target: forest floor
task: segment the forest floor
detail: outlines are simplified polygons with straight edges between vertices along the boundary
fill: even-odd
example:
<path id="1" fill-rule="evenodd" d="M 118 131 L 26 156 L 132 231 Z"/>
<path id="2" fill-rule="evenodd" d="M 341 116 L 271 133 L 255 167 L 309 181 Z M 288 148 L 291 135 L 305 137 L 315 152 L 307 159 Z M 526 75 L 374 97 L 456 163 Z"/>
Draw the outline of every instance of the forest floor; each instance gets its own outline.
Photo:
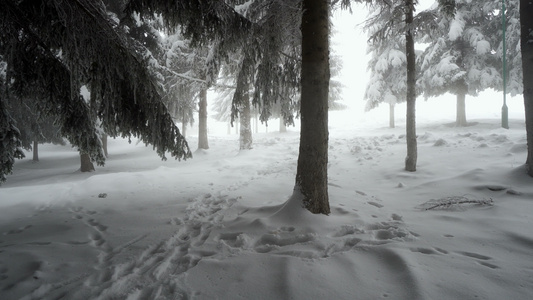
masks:
<path id="1" fill-rule="evenodd" d="M 403 128 L 351 128 L 344 125 L 330 128 L 329 155 L 329 191 L 331 215 L 311 215 L 291 201 L 298 151 L 298 131 L 292 128 L 286 133 L 259 133 L 254 136 L 254 150 L 238 151 L 238 136 L 210 136 L 210 150 L 195 151 L 193 159 L 179 162 L 172 159 L 161 161 L 149 147 L 119 139 L 109 141 L 109 158 L 105 166 L 92 173 L 80 173 L 77 152 L 69 146 L 42 145 L 39 162 L 35 163 L 29 158 L 16 162 L 14 173 L 0 189 L 0 299 L 443 299 L 527 299 L 533 296 L 533 183 L 524 171 L 526 144 L 523 120 L 512 119 L 509 130 L 502 129 L 498 119 L 474 119 L 469 127 L 459 128 L 440 120 L 418 123 L 418 171 L 412 173 L 402 170 L 406 148 Z M 194 135 L 188 142 L 195 146 Z"/>

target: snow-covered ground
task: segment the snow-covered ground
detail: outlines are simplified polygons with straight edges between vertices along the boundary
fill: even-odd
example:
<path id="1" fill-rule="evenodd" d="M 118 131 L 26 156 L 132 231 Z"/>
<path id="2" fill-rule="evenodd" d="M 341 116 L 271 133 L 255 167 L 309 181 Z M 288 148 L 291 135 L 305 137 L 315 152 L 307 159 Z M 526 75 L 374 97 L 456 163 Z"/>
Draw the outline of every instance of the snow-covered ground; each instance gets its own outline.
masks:
<path id="1" fill-rule="evenodd" d="M 0 299 L 531 299 L 533 295 L 533 179 L 525 176 L 523 169 L 526 147 L 523 119 L 519 112 L 511 115 L 510 130 L 501 129 L 497 114 L 471 117 L 472 126 L 461 128 L 452 127 L 453 113 L 431 118 L 424 114 L 424 102 L 420 102 L 418 130 L 419 154 L 418 172 L 412 173 L 402 171 L 405 153 L 404 126 L 400 115 L 396 129 L 387 129 L 386 110 L 360 114 L 348 111 L 331 113 L 329 183 L 331 216 L 311 215 L 290 201 L 294 181 L 298 149 L 298 132 L 294 127 L 284 134 L 274 132 L 255 134 L 254 150 L 239 152 L 237 135 L 210 135 L 210 150 L 195 153 L 195 158 L 187 161 L 161 161 L 149 146 L 110 139 L 108 163 L 93 173 L 79 173 L 77 152 L 68 146 L 43 145 L 40 149 L 40 162 L 34 164 L 29 158 L 16 162 L 14 173 L 0 189 Z M 189 141 L 193 149 L 197 139 L 190 135 Z M 481 202 L 445 205 L 454 201 Z M 400 105 L 397 115 L 404 114 Z M 471 109 L 472 115 L 481 110 Z"/>

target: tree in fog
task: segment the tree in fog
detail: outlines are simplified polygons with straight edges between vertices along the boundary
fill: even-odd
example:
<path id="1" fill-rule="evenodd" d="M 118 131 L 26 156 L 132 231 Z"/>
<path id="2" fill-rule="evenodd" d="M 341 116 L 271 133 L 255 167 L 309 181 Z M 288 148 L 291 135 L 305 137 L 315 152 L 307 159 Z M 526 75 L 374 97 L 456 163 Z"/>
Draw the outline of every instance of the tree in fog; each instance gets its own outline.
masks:
<path id="1" fill-rule="evenodd" d="M 525 109 L 526 129 L 528 152 L 526 162 L 526 169 L 528 174 L 533 177 L 533 3 L 529 0 L 520 0 L 520 12 L 521 34 L 521 49 L 522 59 L 523 81 L 524 92 L 523 92 Z"/>
<path id="2" fill-rule="evenodd" d="M 367 22 L 367 26 L 376 27 L 370 40 L 377 40 L 386 43 L 388 39 L 401 35 L 405 38 L 406 74 L 406 100 L 407 104 L 406 119 L 406 129 L 407 155 L 405 159 L 405 170 L 410 171 L 416 171 L 417 153 L 416 128 L 415 103 L 416 103 L 416 89 L 415 85 L 416 75 L 416 61 L 414 45 L 414 36 L 416 25 L 414 19 L 415 5 L 417 1 L 411 0 L 396 0 L 389 3 L 385 3 L 377 1 L 371 6 L 376 12 Z"/>
<path id="3" fill-rule="evenodd" d="M 6 99 L 10 102 L 9 105 L 11 114 L 15 121 L 19 130 L 22 143 L 22 148 L 29 151 L 32 151 L 34 162 L 39 161 L 39 144 L 50 143 L 63 145 L 66 143 L 60 134 L 60 127 L 54 124 L 54 119 L 46 115 L 40 114 L 41 109 L 37 107 L 35 102 L 32 97 L 26 98 L 20 98 L 11 96 Z"/>
<path id="4" fill-rule="evenodd" d="M 0 13 L 3 21 L 0 25 L 0 54 L 7 65 L 4 97 L 32 95 L 42 108 L 42 113 L 55 117 L 63 136 L 82 153 L 87 153 L 90 158 L 102 165 L 105 159 L 98 131 L 100 126 L 111 136 L 138 137 L 147 144 L 152 144 L 162 158 L 168 153 L 177 158 L 186 158 L 191 156 L 188 146 L 161 100 L 161 85 L 150 65 L 151 56 L 143 45 L 130 38 L 127 32 L 128 28 L 120 26 L 101 1 L 48 1 L 44 2 L 7 0 L 0 2 Z M 84 85 L 90 92 L 90 99 L 84 99 L 80 93 Z M 1 157 L 12 156 L 17 150 L 12 148 L 0 153 Z M 7 167 L 1 171 L 6 173 Z"/>
<path id="5" fill-rule="evenodd" d="M 506 70 L 505 79 L 506 91 L 512 96 L 522 94 L 523 90 L 522 69 L 522 62 L 520 42 L 520 21 L 519 0 L 506 0 L 505 22 L 506 58 Z M 502 0 L 492 0 L 492 6 L 494 7 L 493 16 L 488 30 L 492 33 L 489 37 L 500 63 L 497 67 L 503 80 L 503 68 L 501 65 L 503 58 L 503 51 L 502 8 Z M 501 91 L 503 88 L 503 81 L 501 85 L 494 87 L 495 90 Z"/>
<path id="6" fill-rule="evenodd" d="M 502 85 L 502 81 L 499 70 L 502 61 L 494 53 L 494 46 L 491 42 L 491 36 L 498 33 L 491 30 L 490 24 L 495 17 L 494 13 L 495 7 L 492 2 L 486 2 L 482 5 L 474 1 L 457 1 L 455 18 L 449 18 L 435 9 L 437 26 L 422 38 L 421 41 L 429 44 L 420 58 L 421 75 L 418 83 L 426 98 L 441 95 L 447 92 L 456 95 L 457 103 L 456 126 L 467 126 L 465 99 L 466 95 L 477 96 L 479 92 L 489 88 L 499 89 Z M 501 22 L 501 17 L 497 20 Z"/>
<path id="7" fill-rule="evenodd" d="M 367 101 L 365 110 L 369 111 L 382 103 L 387 103 L 389 107 L 389 127 L 394 129 L 395 125 L 394 115 L 395 105 L 406 100 L 406 69 L 405 38 L 401 35 L 394 35 L 385 40 L 376 38 L 369 40 L 368 50 L 367 53 L 371 55 L 367 68 L 370 73 L 370 77 L 367 83 L 364 97 Z M 374 31 L 379 29 L 379 24 L 375 24 L 371 27 L 364 28 L 369 32 L 370 37 L 374 36 Z"/>

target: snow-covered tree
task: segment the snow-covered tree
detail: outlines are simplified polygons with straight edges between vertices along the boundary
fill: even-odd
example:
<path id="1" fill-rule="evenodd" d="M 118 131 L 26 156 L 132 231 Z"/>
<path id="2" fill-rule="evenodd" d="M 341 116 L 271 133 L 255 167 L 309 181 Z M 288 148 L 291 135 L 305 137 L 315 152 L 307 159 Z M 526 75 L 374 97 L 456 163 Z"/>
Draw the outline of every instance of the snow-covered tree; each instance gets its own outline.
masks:
<path id="1" fill-rule="evenodd" d="M 449 92 L 457 96 L 457 107 L 456 126 L 467 126 L 465 104 L 465 95 L 477 96 L 480 91 L 489 88 L 498 89 L 503 84 L 499 69 L 501 62 L 494 53 L 494 47 L 491 43 L 491 37 L 497 33 L 490 30 L 495 8 L 493 2 L 484 2 L 482 6 L 478 2 L 466 0 L 457 0 L 455 18 L 449 18 L 435 10 L 438 25 L 420 40 L 429 44 L 419 59 L 421 74 L 418 83 L 426 98 L 440 95 Z"/>
<path id="2" fill-rule="evenodd" d="M 506 91 L 512 96 L 523 93 L 522 68 L 522 64 L 520 42 L 520 33 L 519 0 L 505 0 L 505 25 L 506 55 L 506 70 L 505 79 Z M 502 8 L 502 0 L 494 0 L 492 5 L 494 9 L 489 30 L 492 34 L 488 37 L 496 52 L 495 54 L 501 62 L 503 59 L 503 51 Z M 503 88 L 503 82 L 501 86 L 494 87 L 495 90 L 501 91 Z M 499 72 L 503 72 L 503 67 L 498 67 Z M 503 80 L 503 74 L 501 74 L 502 79 Z"/>
<path id="3" fill-rule="evenodd" d="M 371 56 L 367 69 L 370 73 L 370 77 L 367 84 L 364 97 L 367 101 L 365 110 L 370 110 L 382 103 L 387 103 L 389 106 L 389 127 L 395 128 L 394 117 L 394 109 L 396 104 L 406 101 L 406 69 L 405 38 L 401 35 L 394 35 L 385 40 L 375 39 L 369 41 L 368 52 Z M 374 25 L 366 28 L 371 38 L 374 34 L 376 29 L 379 30 L 379 26 Z"/>
<path id="4" fill-rule="evenodd" d="M 105 160 L 98 132 L 98 118 L 105 132 L 111 136 L 140 137 L 145 143 L 153 145 L 159 155 L 164 158 L 167 153 L 177 158 L 186 158 L 191 156 L 188 146 L 161 100 L 161 84 L 151 66 L 152 57 L 143 45 L 130 38 L 125 27 L 119 26 L 116 17 L 109 13 L 102 1 L 79 0 L 75 1 L 47 1 L 43 2 L 6 0 L 0 2 L 0 14 L 3 21 L 0 25 L 0 54 L 7 63 L 6 82 L 7 95 L 24 96 L 30 94 L 39 96 L 33 99 L 40 102 L 44 113 L 56 117 L 63 136 L 98 163 L 103 164 Z M 81 95 L 81 87 L 85 85 L 91 93 L 88 102 Z M 3 152 L 0 156 L 10 155 Z"/>

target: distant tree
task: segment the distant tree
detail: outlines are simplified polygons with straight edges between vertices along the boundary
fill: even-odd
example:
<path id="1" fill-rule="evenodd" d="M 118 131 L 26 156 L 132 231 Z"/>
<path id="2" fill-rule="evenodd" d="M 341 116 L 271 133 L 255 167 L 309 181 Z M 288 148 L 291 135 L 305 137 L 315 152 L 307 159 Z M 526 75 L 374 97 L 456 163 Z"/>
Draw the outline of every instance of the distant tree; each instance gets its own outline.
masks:
<path id="1" fill-rule="evenodd" d="M 520 0 L 520 12 L 521 34 L 521 49 L 522 59 L 523 81 L 524 90 L 523 94 L 524 98 L 526 125 L 526 129 L 528 152 L 526 162 L 526 169 L 528 174 L 533 177 L 533 2 L 529 0 Z"/>
<path id="2" fill-rule="evenodd" d="M 65 143 L 60 134 L 60 128 L 54 124 L 54 119 L 46 115 L 40 114 L 41 109 L 37 106 L 35 101 L 31 98 L 20 98 L 11 96 L 6 99 L 11 102 L 9 106 L 13 118 L 14 118 L 21 135 L 22 148 L 26 150 L 31 150 L 33 154 L 33 161 L 39 161 L 38 149 L 38 145 L 42 143 L 51 143 L 64 145 Z"/>
<path id="3" fill-rule="evenodd" d="M 364 97 L 367 101 L 365 109 L 368 111 L 376 107 L 383 102 L 389 104 L 389 127 L 394 129 L 395 125 L 394 110 L 396 104 L 406 100 L 406 81 L 407 83 L 406 73 L 405 37 L 401 35 L 394 35 L 385 40 L 379 39 L 369 40 L 368 52 L 371 56 L 367 69 L 370 73 L 370 77 L 367 84 Z M 379 29 L 376 24 L 371 27 L 366 27 L 370 37 L 374 36 L 374 31 Z"/>
<path id="4" fill-rule="evenodd" d="M 330 78 L 328 96 L 328 111 L 343 110 L 347 108 L 346 104 L 339 102 L 343 100 L 342 98 L 342 92 L 345 86 L 343 84 L 339 79 L 343 66 L 342 57 L 332 51 L 331 50 L 330 57 Z"/>
<path id="5" fill-rule="evenodd" d="M 456 126 L 467 126 L 465 99 L 465 95 L 477 96 L 479 92 L 489 88 L 499 89 L 502 85 L 502 79 L 498 70 L 502 61 L 493 53 L 494 49 L 490 42 L 493 35 L 497 35 L 497 31 L 491 31 L 490 24 L 495 17 L 493 12 L 497 8 L 491 3 L 486 3 L 480 7 L 479 3 L 472 1 L 457 1 L 455 18 L 451 19 L 435 10 L 437 25 L 433 31 L 423 37 L 420 41 L 430 43 L 420 58 L 421 75 L 418 83 L 426 98 L 440 95 L 449 92 L 457 96 L 457 103 Z"/>

